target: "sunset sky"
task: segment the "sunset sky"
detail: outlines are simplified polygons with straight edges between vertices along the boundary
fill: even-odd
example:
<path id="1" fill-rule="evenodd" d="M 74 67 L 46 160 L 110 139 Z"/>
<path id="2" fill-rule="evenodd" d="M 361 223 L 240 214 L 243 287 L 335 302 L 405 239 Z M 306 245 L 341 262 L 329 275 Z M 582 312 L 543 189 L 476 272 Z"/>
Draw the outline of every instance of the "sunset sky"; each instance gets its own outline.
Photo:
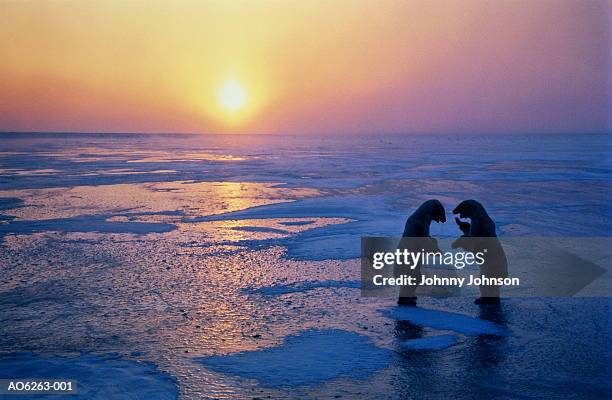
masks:
<path id="1" fill-rule="evenodd" d="M 0 1 L 0 131 L 158 132 L 247 133 L 340 133 L 599 132 L 610 131 L 610 6 L 606 1 L 553 0 L 361 1 L 356 0 L 230 1 L 5 1 Z"/>

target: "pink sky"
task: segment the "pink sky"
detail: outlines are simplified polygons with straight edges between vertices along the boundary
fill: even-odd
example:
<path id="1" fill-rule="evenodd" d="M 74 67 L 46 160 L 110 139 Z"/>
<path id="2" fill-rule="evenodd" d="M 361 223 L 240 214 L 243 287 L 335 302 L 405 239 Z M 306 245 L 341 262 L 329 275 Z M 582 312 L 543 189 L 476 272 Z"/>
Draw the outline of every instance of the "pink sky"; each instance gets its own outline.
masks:
<path id="1" fill-rule="evenodd" d="M 0 12 L 0 131 L 158 132 L 329 133 L 610 132 L 611 124 L 610 6 L 606 1 L 523 0 L 345 1 L 220 1 L 136 2 L 108 1 L 68 2 L 1 2 Z M 230 112 L 219 105 L 218 91 L 228 79 L 238 81 L 247 95 L 242 109 Z"/>

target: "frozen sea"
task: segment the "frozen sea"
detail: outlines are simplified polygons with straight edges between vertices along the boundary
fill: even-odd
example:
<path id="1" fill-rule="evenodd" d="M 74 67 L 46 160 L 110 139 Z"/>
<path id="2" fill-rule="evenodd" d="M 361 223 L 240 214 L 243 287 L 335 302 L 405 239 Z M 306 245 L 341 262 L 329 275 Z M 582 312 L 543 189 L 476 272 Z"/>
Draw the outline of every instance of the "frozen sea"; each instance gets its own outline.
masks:
<path id="1" fill-rule="evenodd" d="M 611 176 L 612 140 L 607 135 L 342 136 L 338 137 L 87 134 L 0 134 L 0 378 L 77 378 L 79 394 L 69 399 L 336 398 L 451 399 L 579 398 L 608 399 L 612 397 L 611 318 L 609 298 L 546 298 L 506 299 L 500 308 L 480 308 L 468 298 L 421 299 L 417 308 L 397 308 L 391 299 L 361 298 L 359 287 L 359 248 L 361 236 L 399 236 L 408 215 L 424 200 L 437 197 L 449 212 L 461 201 L 472 197 L 483 203 L 496 222 L 500 236 L 612 237 Z M 455 236 L 459 233 L 448 214 L 449 223 L 432 226 L 432 236 Z"/>

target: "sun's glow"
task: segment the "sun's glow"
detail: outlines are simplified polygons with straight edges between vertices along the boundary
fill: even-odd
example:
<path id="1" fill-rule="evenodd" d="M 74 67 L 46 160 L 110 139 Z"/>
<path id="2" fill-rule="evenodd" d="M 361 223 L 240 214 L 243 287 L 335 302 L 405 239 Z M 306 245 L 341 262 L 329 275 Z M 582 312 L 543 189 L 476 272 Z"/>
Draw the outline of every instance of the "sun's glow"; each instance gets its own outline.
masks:
<path id="1" fill-rule="evenodd" d="M 227 80 L 221 87 L 218 93 L 218 100 L 221 106 L 225 109 L 232 111 L 236 111 L 244 107 L 247 99 L 246 92 L 243 87 L 238 81 L 234 80 Z"/>

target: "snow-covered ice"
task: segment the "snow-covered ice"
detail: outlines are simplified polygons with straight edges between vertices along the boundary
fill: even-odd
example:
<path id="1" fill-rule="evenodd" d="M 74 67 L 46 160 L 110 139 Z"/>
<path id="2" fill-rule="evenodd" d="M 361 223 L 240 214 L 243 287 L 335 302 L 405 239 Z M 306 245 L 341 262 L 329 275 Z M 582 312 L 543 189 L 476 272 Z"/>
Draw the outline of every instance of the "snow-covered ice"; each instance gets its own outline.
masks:
<path id="1" fill-rule="evenodd" d="M 457 313 L 452 313 L 416 307 L 405 307 L 401 306 L 390 309 L 384 310 L 384 314 L 388 317 L 396 320 L 409 321 L 416 325 L 430 327 L 440 330 L 449 330 L 467 335 L 479 335 L 483 334 L 500 335 L 507 334 L 504 330 L 493 322 Z"/>
<path id="2" fill-rule="evenodd" d="M 609 137 L 604 135 L 394 136 L 307 137 L 146 135 L 2 134 L 0 146 L 0 371 L 15 372 L 18 366 L 40 377 L 66 368 L 84 382 L 86 393 L 107 393 L 98 375 L 108 373 L 118 377 L 117 391 L 134 382 L 148 398 L 278 398 L 392 398 L 610 398 L 610 302 L 608 298 L 576 299 L 508 299 L 498 308 L 477 307 L 469 298 L 420 298 L 416 308 L 397 308 L 393 299 L 365 298 L 358 289 L 360 236 L 401 235 L 407 216 L 424 200 L 437 197 L 449 212 L 460 201 L 471 197 L 482 202 L 496 222 L 500 236 L 609 236 L 612 223 Z M 449 223 L 432 225 L 433 236 L 453 238 L 459 233 L 449 217 Z"/>
<path id="3" fill-rule="evenodd" d="M 103 400 L 114 399 L 161 399 L 168 400 L 177 399 L 179 394 L 174 380 L 169 376 L 159 372 L 154 365 L 147 363 L 122 360 L 119 356 L 110 354 L 101 356 L 86 355 L 40 356 L 30 353 L 15 353 L 0 356 L 0 379 L 29 379 L 33 378 L 62 379 L 71 379 L 76 380 L 76 394 L 67 396 L 71 399 Z M 24 399 L 56 398 L 64 396 L 35 394 L 30 396 L 21 394 L 17 398 Z"/>
<path id="4" fill-rule="evenodd" d="M 376 348 L 367 337 L 355 333 L 334 329 L 302 331 L 297 335 L 286 337 L 282 344 L 271 348 L 228 355 L 206 357 L 199 360 L 207 367 L 220 372 L 258 380 L 265 386 L 295 386 L 321 383 L 344 375 L 353 379 L 366 378 L 374 372 L 387 366 L 391 358 L 391 350 Z"/>

